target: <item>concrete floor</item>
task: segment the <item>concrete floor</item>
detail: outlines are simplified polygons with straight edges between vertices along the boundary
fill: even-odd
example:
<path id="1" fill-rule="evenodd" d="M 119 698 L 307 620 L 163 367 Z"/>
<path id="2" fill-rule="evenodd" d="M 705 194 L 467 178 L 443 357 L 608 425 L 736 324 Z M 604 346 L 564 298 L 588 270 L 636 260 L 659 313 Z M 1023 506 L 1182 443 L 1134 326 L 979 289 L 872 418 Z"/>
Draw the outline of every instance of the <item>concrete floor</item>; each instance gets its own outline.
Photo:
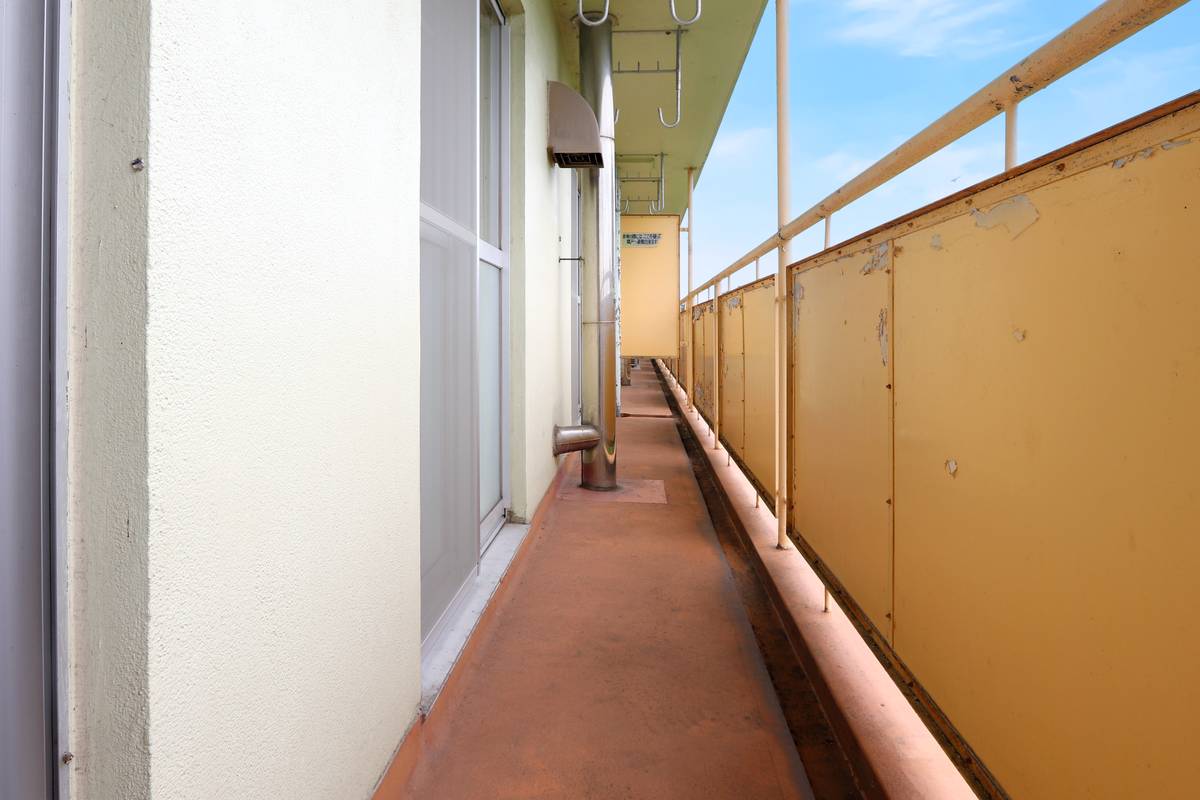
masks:
<path id="1" fill-rule="evenodd" d="M 458 798 L 803 798 L 812 793 L 680 439 L 653 368 L 645 363 L 622 393 L 625 412 L 640 414 L 618 421 L 619 475 L 637 490 L 610 495 L 563 490 L 550 502 L 508 579 L 511 583 L 479 626 L 458 671 L 426 721 L 412 730 L 416 740 L 406 759 L 411 768 L 390 773 L 376 797 L 451 800 Z"/>

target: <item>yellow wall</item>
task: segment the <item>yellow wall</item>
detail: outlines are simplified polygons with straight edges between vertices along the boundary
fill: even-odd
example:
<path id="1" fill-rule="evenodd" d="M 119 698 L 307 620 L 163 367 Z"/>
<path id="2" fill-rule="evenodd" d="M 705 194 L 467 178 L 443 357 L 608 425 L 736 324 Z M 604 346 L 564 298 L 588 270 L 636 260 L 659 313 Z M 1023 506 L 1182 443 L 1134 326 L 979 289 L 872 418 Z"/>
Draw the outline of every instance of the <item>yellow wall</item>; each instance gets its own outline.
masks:
<path id="1" fill-rule="evenodd" d="M 774 420 L 772 403 L 774 380 L 774 330 L 772 324 L 774 280 L 769 278 L 721 296 L 721 336 L 714 347 L 716 321 L 711 302 L 699 303 L 694 306 L 695 378 L 698 388 L 692 400 L 707 418 L 713 419 L 711 397 L 713 390 L 712 377 L 719 368 L 722 376 L 720 392 L 722 437 L 767 492 L 774 492 Z M 685 342 L 680 349 L 679 376 L 686 389 L 687 350 Z M 685 314 L 680 313 L 681 335 L 686 335 Z M 716 361 L 716 350 L 720 352 L 720 365 Z"/>
<path id="2" fill-rule="evenodd" d="M 743 291 L 743 328 L 745 389 L 745 448 L 739 455 L 765 491 L 773 498 L 775 483 L 775 426 L 773 401 L 774 393 L 774 278 L 770 278 L 747 287 Z"/>
<path id="3" fill-rule="evenodd" d="M 662 357 L 674 355 L 676 351 L 676 337 L 672 321 L 678 305 L 679 261 L 679 217 L 672 215 L 621 215 L 622 242 L 627 234 L 656 233 L 661 236 L 657 245 L 646 247 L 621 246 L 621 348 L 623 356 Z"/>
<path id="4" fill-rule="evenodd" d="M 745 410 L 743 308 L 742 296 L 739 291 L 722 297 L 720 303 L 720 405 L 721 409 L 720 422 L 721 437 L 736 453 L 743 453 L 745 444 Z"/>
<path id="5" fill-rule="evenodd" d="M 1023 798 L 1191 797 L 1200 772 L 1191 733 L 1198 711 L 1200 564 L 1200 256 L 1191 241 L 1200 210 L 1200 107 L 1193 106 L 1074 152 L 792 268 L 793 524 L 1009 794 Z M 767 281 L 725 295 L 726 326 L 740 316 L 741 337 L 724 336 L 724 407 L 745 413 L 740 443 L 729 420 L 726 437 L 761 485 L 772 487 L 772 285 Z M 740 315 L 727 308 L 732 297 L 740 298 Z"/>
<path id="6" fill-rule="evenodd" d="M 792 289 L 793 335 L 793 446 L 792 477 L 793 525 L 844 585 L 856 587 L 855 597 L 874 625 L 885 637 L 890 637 L 892 608 L 891 429 L 891 248 L 871 246 L 795 276 Z"/>

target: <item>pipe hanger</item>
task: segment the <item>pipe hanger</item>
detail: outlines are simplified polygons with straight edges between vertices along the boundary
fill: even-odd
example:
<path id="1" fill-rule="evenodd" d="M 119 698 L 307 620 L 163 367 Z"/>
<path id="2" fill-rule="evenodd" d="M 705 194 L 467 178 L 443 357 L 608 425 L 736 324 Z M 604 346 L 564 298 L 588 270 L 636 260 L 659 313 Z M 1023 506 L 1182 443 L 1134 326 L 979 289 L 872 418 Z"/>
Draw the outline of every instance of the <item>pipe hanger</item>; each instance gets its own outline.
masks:
<path id="1" fill-rule="evenodd" d="M 675 76 L 676 100 L 676 108 L 675 119 L 673 123 L 668 123 L 665 119 L 661 106 L 657 109 L 660 122 L 664 127 L 669 129 L 677 127 L 681 121 L 682 74 L 681 46 L 682 36 L 681 37 L 682 29 L 678 27 L 675 32 L 676 39 L 675 44 L 676 53 Z"/>
<path id="2" fill-rule="evenodd" d="M 590 27 L 595 27 L 601 25 L 607 21 L 609 16 L 609 10 L 610 0 L 605 0 L 603 15 L 599 20 L 591 21 L 585 14 L 583 8 L 583 0 L 577 0 L 578 17 L 580 22 Z"/>
<path id="3" fill-rule="evenodd" d="M 648 214 L 661 214 L 667 206 L 665 175 L 665 153 L 660 152 L 657 156 L 659 160 L 659 170 L 657 178 L 636 176 L 636 177 L 618 177 L 618 187 L 622 181 L 631 182 L 649 182 L 653 181 L 657 183 L 657 197 L 653 198 L 624 199 L 623 202 L 619 201 L 623 213 L 629 213 L 631 203 L 638 202 L 644 202 L 648 204 Z M 627 158 L 634 154 L 628 154 Z"/>
<path id="4" fill-rule="evenodd" d="M 682 20 L 678 15 L 676 8 L 676 0 L 669 0 L 670 11 L 673 18 L 678 25 L 685 26 L 691 25 L 700 19 L 702 11 L 702 0 L 696 0 L 696 13 L 690 20 Z"/>

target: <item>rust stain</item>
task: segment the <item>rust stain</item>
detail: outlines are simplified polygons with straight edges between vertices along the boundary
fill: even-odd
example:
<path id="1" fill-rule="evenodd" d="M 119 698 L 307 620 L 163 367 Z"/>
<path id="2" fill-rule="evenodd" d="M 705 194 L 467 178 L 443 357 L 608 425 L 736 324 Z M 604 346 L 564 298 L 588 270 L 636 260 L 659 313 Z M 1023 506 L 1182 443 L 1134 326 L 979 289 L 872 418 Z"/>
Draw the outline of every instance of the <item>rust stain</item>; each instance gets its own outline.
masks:
<path id="1" fill-rule="evenodd" d="M 865 275 L 884 270 L 887 265 L 887 261 L 890 249 L 890 242 L 884 242 L 873 249 L 868 261 L 861 267 L 860 273 Z"/>
<path id="2" fill-rule="evenodd" d="M 888 326 L 888 310 L 886 307 L 880 310 L 876 331 L 881 351 L 881 357 L 883 366 L 887 366 L 889 349 L 887 324 Z"/>

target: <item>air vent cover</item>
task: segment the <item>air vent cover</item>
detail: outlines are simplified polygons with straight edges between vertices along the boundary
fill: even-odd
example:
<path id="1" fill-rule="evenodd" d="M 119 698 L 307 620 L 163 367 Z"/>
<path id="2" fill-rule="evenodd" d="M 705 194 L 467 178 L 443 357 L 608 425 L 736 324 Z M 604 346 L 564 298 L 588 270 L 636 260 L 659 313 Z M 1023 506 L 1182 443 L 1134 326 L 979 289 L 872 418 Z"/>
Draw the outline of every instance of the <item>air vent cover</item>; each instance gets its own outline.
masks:
<path id="1" fill-rule="evenodd" d="M 550 150 L 554 161 L 560 167 L 573 169 L 600 168 L 604 166 L 601 150 L 599 128 L 595 114 L 585 99 L 571 88 L 559 82 L 548 81 L 549 133 Z"/>

